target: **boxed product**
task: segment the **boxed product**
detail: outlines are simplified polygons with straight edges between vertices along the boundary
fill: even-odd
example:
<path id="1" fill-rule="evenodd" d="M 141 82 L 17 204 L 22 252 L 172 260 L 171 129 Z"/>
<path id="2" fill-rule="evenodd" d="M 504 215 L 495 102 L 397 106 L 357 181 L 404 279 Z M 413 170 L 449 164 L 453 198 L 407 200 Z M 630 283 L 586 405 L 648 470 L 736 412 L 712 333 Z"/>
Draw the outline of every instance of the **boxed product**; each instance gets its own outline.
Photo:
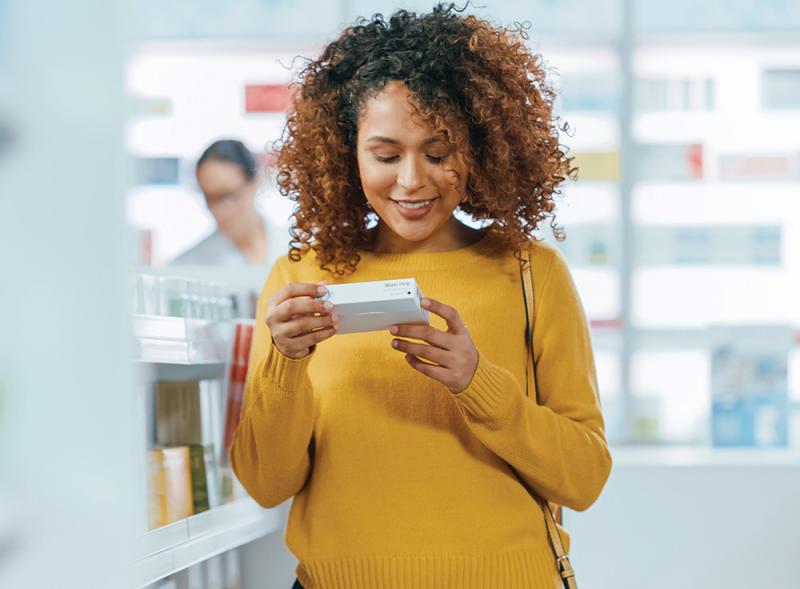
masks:
<path id="1" fill-rule="evenodd" d="M 335 305 L 335 311 L 339 317 L 340 328 L 337 333 L 351 333 L 384 330 L 395 324 L 429 324 L 429 312 L 421 307 L 422 294 L 414 277 L 394 280 L 364 282 L 334 285 L 326 285 L 327 293 L 316 298 L 329 301 Z"/>

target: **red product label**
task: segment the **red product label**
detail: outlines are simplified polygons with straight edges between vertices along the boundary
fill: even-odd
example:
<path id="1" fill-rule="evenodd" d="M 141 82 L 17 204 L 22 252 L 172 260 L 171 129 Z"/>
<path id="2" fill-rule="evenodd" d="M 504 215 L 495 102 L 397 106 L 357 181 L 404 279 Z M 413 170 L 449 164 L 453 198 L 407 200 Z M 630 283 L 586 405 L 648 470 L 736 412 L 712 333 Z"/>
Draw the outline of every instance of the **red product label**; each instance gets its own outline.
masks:
<path id="1" fill-rule="evenodd" d="M 252 325 L 236 323 L 231 362 L 226 409 L 224 436 L 224 444 L 226 451 L 230 450 L 234 434 L 240 421 L 243 404 L 247 370 L 249 362 L 249 357 L 254 330 Z"/>
<path id="2" fill-rule="evenodd" d="M 291 88 L 285 85 L 277 84 L 265 84 L 261 85 L 245 85 L 245 112 L 249 113 L 270 112 L 285 112 L 291 104 L 292 92 Z"/>
<path id="3" fill-rule="evenodd" d="M 690 177 L 693 179 L 703 179 L 703 152 L 702 145 L 698 144 L 691 144 L 688 149 L 688 161 L 690 168 Z"/>

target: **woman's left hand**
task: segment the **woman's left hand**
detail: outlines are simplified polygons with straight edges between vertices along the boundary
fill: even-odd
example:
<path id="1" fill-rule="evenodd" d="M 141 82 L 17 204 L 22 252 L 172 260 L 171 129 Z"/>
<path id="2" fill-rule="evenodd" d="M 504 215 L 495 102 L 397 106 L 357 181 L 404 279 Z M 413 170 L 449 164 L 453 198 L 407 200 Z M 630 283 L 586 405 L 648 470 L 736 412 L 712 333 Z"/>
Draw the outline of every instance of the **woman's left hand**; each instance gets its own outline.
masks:
<path id="1" fill-rule="evenodd" d="M 392 339 L 392 346 L 397 350 L 406 353 L 406 359 L 412 367 L 427 376 L 441 382 L 454 394 L 460 393 L 468 387 L 477 369 L 479 354 L 457 309 L 430 298 L 423 298 L 422 306 L 446 320 L 448 331 L 444 332 L 431 326 L 405 324 L 392 326 L 390 331 L 393 335 L 421 340 L 430 345 L 416 343 L 401 339 Z M 420 358 L 427 360 L 436 364 L 425 363 Z"/>

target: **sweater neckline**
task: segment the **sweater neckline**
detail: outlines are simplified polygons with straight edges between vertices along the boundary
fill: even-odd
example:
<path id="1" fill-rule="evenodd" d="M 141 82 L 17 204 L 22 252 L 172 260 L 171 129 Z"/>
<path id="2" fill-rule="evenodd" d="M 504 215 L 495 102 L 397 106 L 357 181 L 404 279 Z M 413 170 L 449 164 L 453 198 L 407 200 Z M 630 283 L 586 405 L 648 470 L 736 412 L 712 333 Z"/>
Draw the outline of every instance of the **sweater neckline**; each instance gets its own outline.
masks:
<path id="1" fill-rule="evenodd" d="M 490 227 L 484 230 L 484 235 L 476 242 L 466 246 L 452 250 L 436 252 L 404 253 L 390 253 L 359 250 L 362 263 L 366 263 L 370 268 L 374 268 L 399 270 L 404 269 L 420 271 L 429 270 L 450 269 L 456 267 L 476 263 L 476 257 L 490 257 L 501 248 L 502 243 L 495 231 Z"/>

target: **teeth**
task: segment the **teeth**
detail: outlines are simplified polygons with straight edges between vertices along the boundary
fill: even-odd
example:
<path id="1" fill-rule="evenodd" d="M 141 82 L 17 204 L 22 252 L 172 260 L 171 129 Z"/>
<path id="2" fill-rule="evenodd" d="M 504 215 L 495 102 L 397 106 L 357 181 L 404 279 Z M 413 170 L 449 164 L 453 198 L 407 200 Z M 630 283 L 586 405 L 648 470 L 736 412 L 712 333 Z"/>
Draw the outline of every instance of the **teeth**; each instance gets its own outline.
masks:
<path id="1" fill-rule="evenodd" d="M 415 203 L 407 203 L 396 201 L 401 207 L 409 209 L 416 209 L 421 208 L 427 205 L 432 202 L 432 198 L 431 200 L 423 201 Z"/>

